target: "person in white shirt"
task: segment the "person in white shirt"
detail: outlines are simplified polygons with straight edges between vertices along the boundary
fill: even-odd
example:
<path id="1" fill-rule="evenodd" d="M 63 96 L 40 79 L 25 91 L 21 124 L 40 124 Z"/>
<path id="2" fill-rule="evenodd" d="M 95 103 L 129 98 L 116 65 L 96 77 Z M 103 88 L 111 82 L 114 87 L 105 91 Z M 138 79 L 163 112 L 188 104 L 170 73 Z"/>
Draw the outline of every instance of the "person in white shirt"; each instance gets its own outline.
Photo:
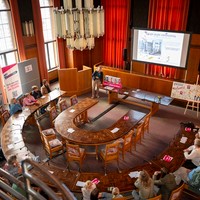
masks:
<path id="1" fill-rule="evenodd" d="M 90 200 L 90 196 L 92 191 L 96 188 L 96 186 L 93 182 L 92 184 L 92 181 L 88 180 L 87 182 L 86 180 L 84 187 L 82 188 L 81 189 L 83 196 L 83 200 Z"/>
<path id="2" fill-rule="evenodd" d="M 195 139 L 194 141 L 194 145 L 193 145 L 188 148 L 184 150 L 184 155 L 186 159 L 186 161 L 183 166 L 189 169 L 192 169 L 200 165 L 200 139 Z"/>

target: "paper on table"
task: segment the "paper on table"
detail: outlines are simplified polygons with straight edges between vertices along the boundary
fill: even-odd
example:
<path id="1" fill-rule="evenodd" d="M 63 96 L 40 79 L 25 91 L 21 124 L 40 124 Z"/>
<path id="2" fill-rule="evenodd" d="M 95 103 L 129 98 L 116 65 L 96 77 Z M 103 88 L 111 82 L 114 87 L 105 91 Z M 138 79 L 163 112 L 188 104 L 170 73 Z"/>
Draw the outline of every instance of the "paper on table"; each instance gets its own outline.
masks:
<path id="1" fill-rule="evenodd" d="M 75 131 L 73 128 L 69 128 L 68 127 L 67 132 L 72 133 Z"/>
<path id="2" fill-rule="evenodd" d="M 138 178 L 140 174 L 140 171 L 133 171 L 135 172 L 130 172 L 129 175 L 131 178 Z"/>
<path id="3" fill-rule="evenodd" d="M 80 187 L 84 187 L 85 183 L 86 182 L 78 181 L 77 180 L 76 186 Z"/>
<path id="4" fill-rule="evenodd" d="M 128 95 L 130 93 L 126 91 L 123 93 Z"/>
<path id="5" fill-rule="evenodd" d="M 113 128 L 115 129 L 111 130 L 112 133 L 116 133 L 119 129 L 120 128 Z"/>
<path id="6" fill-rule="evenodd" d="M 71 109 L 69 112 L 73 113 L 75 110 L 76 109 Z"/>
<path id="7" fill-rule="evenodd" d="M 181 143 L 185 144 L 187 140 L 187 137 L 182 137 L 180 141 L 180 143 Z"/>
<path id="8" fill-rule="evenodd" d="M 46 97 L 47 96 L 43 96 L 39 98 L 43 98 L 42 99 Z"/>
<path id="9" fill-rule="evenodd" d="M 54 172 L 49 170 L 48 170 L 52 175 Z"/>
<path id="10" fill-rule="evenodd" d="M 10 149 L 14 148 L 14 145 L 13 144 L 9 144 L 8 147 L 8 149 Z"/>

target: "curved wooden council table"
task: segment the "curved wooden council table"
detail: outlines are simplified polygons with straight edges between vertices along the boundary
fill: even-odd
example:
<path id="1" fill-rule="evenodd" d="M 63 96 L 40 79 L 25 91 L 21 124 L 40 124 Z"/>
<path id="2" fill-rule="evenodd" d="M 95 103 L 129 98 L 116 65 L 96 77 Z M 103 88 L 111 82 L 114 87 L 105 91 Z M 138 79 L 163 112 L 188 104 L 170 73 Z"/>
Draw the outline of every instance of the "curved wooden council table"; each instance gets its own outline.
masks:
<path id="1" fill-rule="evenodd" d="M 27 148 L 22 137 L 22 133 L 25 122 L 30 119 L 35 120 L 34 117 L 34 113 L 43 106 L 50 103 L 50 102 L 54 102 L 54 100 L 65 94 L 65 91 L 54 90 L 53 91 L 43 96 L 39 99 L 37 100 L 41 103 L 40 104 L 39 106 L 32 105 L 34 106 L 28 106 L 24 108 L 22 112 L 17 113 L 11 116 L 3 127 L 1 133 L 1 144 L 4 155 L 6 158 L 12 154 L 16 154 L 17 156 L 18 161 L 20 161 L 27 157 L 34 157 L 34 156 Z"/>
<path id="2" fill-rule="evenodd" d="M 122 137 L 126 134 L 140 121 L 146 116 L 146 113 L 141 112 L 139 111 L 131 110 L 129 111 L 115 123 L 110 127 L 97 131 L 93 131 L 85 130 L 81 128 L 78 127 L 77 120 L 80 116 L 80 115 L 84 116 L 83 122 L 87 122 L 88 121 L 87 116 L 87 110 L 99 102 L 95 99 L 87 98 L 72 107 L 71 107 L 59 114 L 59 115 L 55 120 L 55 127 L 58 133 L 66 140 L 70 142 L 75 144 L 84 145 L 95 146 L 96 148 L 96 155 L 97 157 L 98 150 L 98 146 L 109 143 L 118 139 Z"/>

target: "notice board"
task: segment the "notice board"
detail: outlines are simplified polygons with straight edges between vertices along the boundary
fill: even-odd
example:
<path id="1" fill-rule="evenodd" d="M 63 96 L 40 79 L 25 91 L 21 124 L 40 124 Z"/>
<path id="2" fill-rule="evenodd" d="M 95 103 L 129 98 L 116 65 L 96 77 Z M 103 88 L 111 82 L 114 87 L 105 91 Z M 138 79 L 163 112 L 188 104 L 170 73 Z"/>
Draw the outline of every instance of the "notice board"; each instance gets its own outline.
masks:
<path id="1" fill-rule="evenodd" d="M 174 98 L 180 99 L 188 101 L 200 101 L 200 86 L 195 84 L 190 84 L 178 82 L 173 82 L 172 90 L 171 93 L 171 97 Z"/>

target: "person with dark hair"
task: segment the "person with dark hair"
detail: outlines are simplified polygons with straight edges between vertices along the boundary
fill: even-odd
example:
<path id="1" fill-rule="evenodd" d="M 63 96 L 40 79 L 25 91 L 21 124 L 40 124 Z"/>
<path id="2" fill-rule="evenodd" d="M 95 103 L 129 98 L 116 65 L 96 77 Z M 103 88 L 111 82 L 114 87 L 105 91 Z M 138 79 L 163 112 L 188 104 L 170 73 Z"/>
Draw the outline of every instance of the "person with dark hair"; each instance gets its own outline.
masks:
<path id="1" fill-rule="evenodd" d="M 31 95 L 36 99 L 38 99 L 42 97 L 42 93 L 41 92 L 38 88 L 38 86 L 34 85 L 33 87 L 32 85 L 32 90 Z M 47 105 L 43 106 L 40 110 L 40 113 L 43 114 L 47 111 L 45 109 L 49 106 Z"/>
<path id="2" fill-rule="evenodd" d="M 41 92 L 43 96 L 44 95 L 47 94 L 51 92 L 50 86 L 47 80 L 45 79 L 44 78 L 42 82 L 43 84 L 41 88 Z"/>
<path id="3" fill-rule="evenodd" d="M 10 104 L 10 115 L 12 115 L 20 111 L 22 111 L 22 106 L 17 102 L 16 98 L 12 98 Z"/>
<path id="4" fill-rule="evenodd" d="M 8 157 L 7 162 L 4 166 L 3 169 L 12 175 L 16 177 L 20 176 L 22 173 L 22 169 L 21 165 L 17 162 L 17 158 L 16 155 L 12 155 Z"/>
<path id="5" fill-rule="evenodd" d="M 34 85 L 33 87 L 32 85 L 32 90 L 31 95 L 36 99 L 40 99 L 38 98 L 42 97 L 42 93 L 41 92 L 38 88 L 38 86 Z"/>
<path id="6" fill-rule="evenodd" d="M 147 171 L 143 170 L 144 171 L 141 171 L 139 176 L 135 183 L 134 182 L 135 187 L 139 189 L 139 191 L 134 190 L 133 189 L 132 194 L 134 198 L 134 199 L 139 200 L 143 200 L 154 197 L 154 181 L 150 177 Z"/>
<path id="7" fill-rule="evenodd" d="M 176 182 L 176 178 L 174 174 L 172 173 L 168 173 L 168 170 L 165 168 L 161 168 L 161 171 L 156 171 L 153 176 L 154 184 L 161 187 L 158 188 L 160 188 L 158 194 L 161 194 L 162 198 L 162 200 L 168 200 L 172 191 L 176 188 L 177 188 L 178 184 Z M 161 179 L 156 180 L 158 175 L 159 173 L 160 175 Z"/>
<path id="8" fill-rule="evenodd" d="M 103 82 L 103 74 L 102 70 L 101 72 L 102 68 L 101 66 L 98 66 L 97 70 L 94 71 L 92 75 L 92 98 L 95 98 L 95 94 L 96 92 L 96 97 L 99 98 L 99 88 L 100 86 Z"/>

